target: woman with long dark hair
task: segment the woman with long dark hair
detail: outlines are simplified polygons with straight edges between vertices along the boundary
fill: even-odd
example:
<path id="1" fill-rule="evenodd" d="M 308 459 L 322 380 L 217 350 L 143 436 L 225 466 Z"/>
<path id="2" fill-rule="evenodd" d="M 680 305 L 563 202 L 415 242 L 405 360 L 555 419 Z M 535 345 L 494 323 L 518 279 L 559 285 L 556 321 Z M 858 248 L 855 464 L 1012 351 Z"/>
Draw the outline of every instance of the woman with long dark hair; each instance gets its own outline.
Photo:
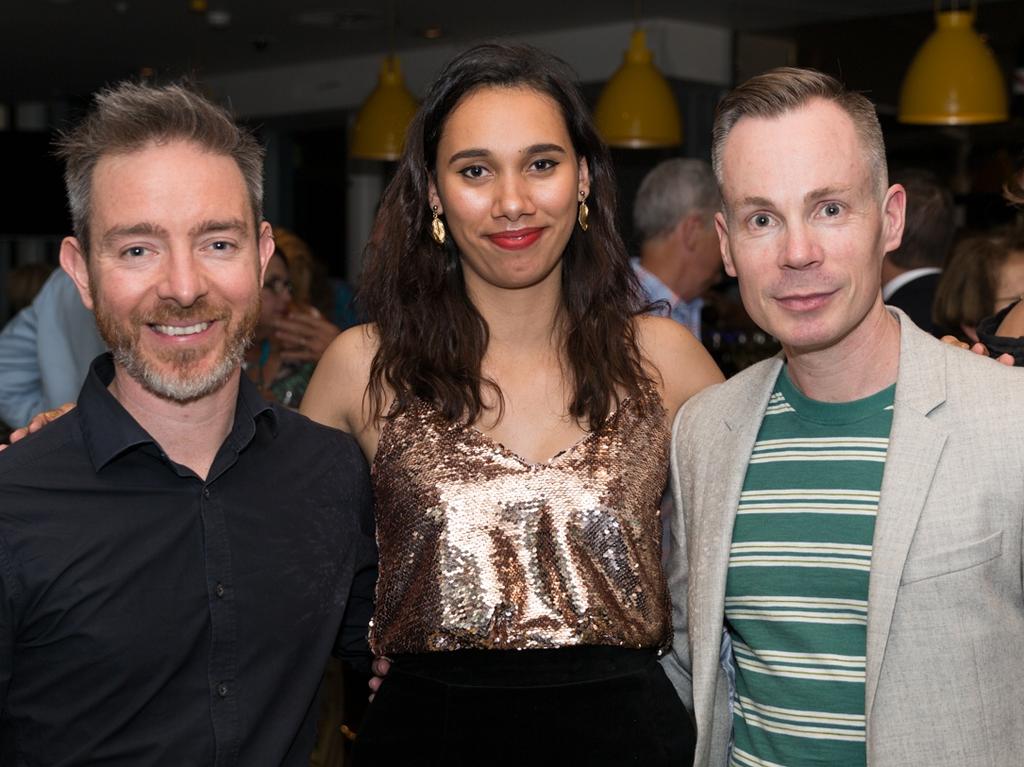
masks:
<path id="1" fill-rule="evenodd" d="M 409 131 L 403 157 L 382 202 L 368 246 L 360 300 L 372 324 L 345 332 L 323 356 L 302 406 L 312 418 L 355 434 L 373 468 L 381 569 L 370 646 L 393 662 L 357 738 L 358 764 L 547 763 L 681 765 L 692 759 L 693 736 L 685 710 L 655 659 L 672 638 L 668 594 L 661 570 L 659 501 L 666 477 L 670 423 L 682 401 L 722 376 L 693 336 L 671 320 L 648 316 L 615 223 L 616 195 L 611 161 L 565 63 L 531 47 L 489 44 L 476 47 L 454 58 L 431 87 Z"/>

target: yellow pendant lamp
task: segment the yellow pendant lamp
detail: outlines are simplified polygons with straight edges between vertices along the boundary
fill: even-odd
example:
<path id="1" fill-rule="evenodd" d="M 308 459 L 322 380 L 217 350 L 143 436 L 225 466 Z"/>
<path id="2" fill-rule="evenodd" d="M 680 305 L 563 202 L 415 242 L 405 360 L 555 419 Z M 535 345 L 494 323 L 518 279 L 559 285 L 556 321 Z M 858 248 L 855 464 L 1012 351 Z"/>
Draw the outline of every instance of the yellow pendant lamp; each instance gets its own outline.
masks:
<path id="1" fill-rule="evenodd" d="M 598 100 L 594 115 L 597 128 L 609 146 L 631 148 L 654 148 L 678 146 L 682 141 L 682 126 L 676 99 L 666 79 L 653 65 L 652 54 L 647 46 L 644 30 L 637 29 L 632 33 L 630 45 L 622 65 L 605 86 Z"/>
<path id="2" fill-rule="evenodd" d="M 388 55 L 382 62 L 377 86 L 360 109 L 355 122 L 349 154 L 355 158 L 377 160 L 397 160 L 402 153 L 407 128 L 418 107 L 417 102 L 404 84 L 398 59 L 393 55 Z"/>
<path id="3" fill-rule="evenodd" d="M 1005 81 L 993 53 L 973 27 L 974 12 L 954 10 L 936 13 L 937 28 L 917 52 L 903 80 L 900 96 L 898 118 L 903 123 L 934 125 L 963 125 L 1001 122 L 1008 120 L 1008 105 Z"/>

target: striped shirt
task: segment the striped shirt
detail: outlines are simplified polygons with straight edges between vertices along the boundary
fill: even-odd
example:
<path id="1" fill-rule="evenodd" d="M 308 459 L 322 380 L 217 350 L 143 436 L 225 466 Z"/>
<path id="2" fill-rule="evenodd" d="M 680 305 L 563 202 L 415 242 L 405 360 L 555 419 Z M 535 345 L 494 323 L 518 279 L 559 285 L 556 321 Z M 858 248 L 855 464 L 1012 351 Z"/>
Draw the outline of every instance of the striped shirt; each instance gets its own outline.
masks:
<path id="1" fill-rule="evenodd" d="M 784 367 L 768 405 L 749 463 L 734 525 L 725 602 L 726 624 L 733 644 L 736 678 L 733 749 L 730 764 L 737 767 L 816 766 L 842 767 L 866 764 L 864 701 L 867 601 L 874 526 L 891 425 L 894 385 L 865 399 L 839 404 L 813 401 L 796 390 Z"/>

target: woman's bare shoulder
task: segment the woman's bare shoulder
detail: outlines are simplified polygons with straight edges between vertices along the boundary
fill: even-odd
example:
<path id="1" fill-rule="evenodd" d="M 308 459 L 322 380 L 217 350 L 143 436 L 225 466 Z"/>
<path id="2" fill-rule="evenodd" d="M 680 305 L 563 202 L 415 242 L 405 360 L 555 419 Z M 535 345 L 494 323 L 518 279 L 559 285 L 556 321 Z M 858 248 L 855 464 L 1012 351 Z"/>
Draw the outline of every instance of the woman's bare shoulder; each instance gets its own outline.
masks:
<path id="1" fill-rule="evenodd" d="M 301 411 L 313 420 L 356 434 L 366 427 L 367 419 L 365 415 L 365 395 L 373 359 L 378 347 L 377 327 L 370 325 L 358 325 L 344 331 L 331 344 L 320 359 L 302 402 Z"/>
<path id="2" fill-rule="evenodd" d="M 671 418 L 687 399 L 706 387 L 724 380 L 721 372 L 702 344 L 685 327 L 668 318 L 645 315 L 636 318 L 635 325 L 642 354 L 661 390 L 665 407 Z"/>

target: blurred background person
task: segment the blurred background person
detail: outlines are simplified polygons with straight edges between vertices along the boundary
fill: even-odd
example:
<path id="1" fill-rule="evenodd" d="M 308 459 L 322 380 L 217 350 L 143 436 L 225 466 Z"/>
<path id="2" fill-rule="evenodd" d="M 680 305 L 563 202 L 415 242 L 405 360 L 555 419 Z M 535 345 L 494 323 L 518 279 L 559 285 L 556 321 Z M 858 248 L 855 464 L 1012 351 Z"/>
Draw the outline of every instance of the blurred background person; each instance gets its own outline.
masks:
<path id="1" fill-rule="evenodd" d="M 977 331 L 978 340 L 986 347 L 986 351 L 990 356 L 1011 355 L 1014 365 L 1024 367 L 1024 281 L 1024 228 L 1018 227 L 1008 235 L 1008 254 L 997 273 L 995 285 L 995 314 L 984 319 L 978 324 Z"/>
<path id="2" fill-rule="evenodd" d="M 977 329 L 980 322 L 1010 305 L 1024 290 L 1024 243 L 1019 229 L 1003 230 L 988 234 L 973 234 L 963 238 L 956 245 L 943 271 L 936 292 L 933 310 L 933 319 L 939 334 L 949 334 L 971 344 L 979 340 Z"/>
<path id="3" fill-rule="evenodd" d="M 1005 237 L 1007 252 L 995 276 L 995 290 L 994 309 L 997 314 L 1024 297 L 1024 228 L 1017 227 L 1006 232 Z"/>
<path id="4" fill-rule="evenodd" d="M 288 317 L 291 308 L 293 285 L 288 263 L 281 249 L 277 248 L 270 260 L 264 278 L 261 295 L 260 316 L 254 334 L 254 343 L 247 349 L 243 368 L 264 397 L 296 409 L 300 403 L 316 365 L 315 361 L 295 361 L 282 358 L 283 346 L 276 334 L 278 320 Z"/>
<path id="5" fill-rule="evenodd" d="M 703 160 L 675 158 L 660 163 L 645 176 L 638 190 L 633 209 L 634 227 L 640 240 L 640 255 L 631 262 L 647 298 L 650 302 L 665 302 L 667 315 L 689 329 L 700 340 L 702 336 L 701 316 L 706 291 L 722 279 L 722 262 L 713 217 L 720 204 L 718 188 L 709 164 Z"/>
<path id="6" fill-rule="evenodd" d="M 306 241 L 293 231 L 282 227 L 274 227 L 275 242 L 289 260 L 289 267 L 294 285 L 294 297 L 297 304 L 314 307 L 326 318 L 342 330 L 365 321 L 357 311 L 353 289 L 346 281 L 329 276 L 327 265 L 322 259 L 315 256 Z"/>
<path id="7" fill-rule="evenodd" d="M 1003 353 L 1012 355 L 1016 366 L 1024 366 L 1024 300 L 1019 299 L 1012 303 L 993 317 L 985 319 L 979 326 L 979 336 L 993 356 Z M 1018 160 L 1017 169 L 1004 186 L 1004 196 L 1009 203 L 1019 208 L 1024 208 L 1024 153 Z"/>
<path id="8" fill-rule="evenodd" d="M 27 424 L 33 415 L 75 400 L 93 359 L 107 349 L 99 335 L 92 312 L 85 307 L 73 282 L 63 270 L 57 269 L 47 280 L 31 304 L 16 315 L 0 333 L 0 420 L 15 428 Z"/>
<path id="9" fill-rule="evenodd" d="M 360 322 L 354 306 L 352 289 L 343 281 L 329 278 L 326 265 L 314 255 L 306 242 L 294 232 L 282 227 L 274 227 L 275 244 L 287 261 L 291 284 L 291 304 L 288 312 L 275 320 L 276 339 L 281 343 L 282 359 L 294 363 L 309 362 L 316 363 L 329 345 L 341 331 Z"/>
<path id="10" fill-rule="evenodd" d="M 901 244 L 897 249 L 886 254 L 882 266 L 883 299 L 885 303 L 901 309 L 921 328 L 935 335 L 939 335 L 932 319 L 932 308 L 943 265 L 949 256 L 955 231 L 954 202 L 951 190 L 932 172 L 922 169 L 908 169 L 894 174 L 893 182 L 902 184 L 906 190 L 906 222 Z"/>
<path id="11" fill-rule="evenodd" d="M 5 289 L 9 311 L 8 320 L 22 310 L 30 305 L 54 269 L 54 265 L 41 263 L 20 265 L 8 273 Z"/>

